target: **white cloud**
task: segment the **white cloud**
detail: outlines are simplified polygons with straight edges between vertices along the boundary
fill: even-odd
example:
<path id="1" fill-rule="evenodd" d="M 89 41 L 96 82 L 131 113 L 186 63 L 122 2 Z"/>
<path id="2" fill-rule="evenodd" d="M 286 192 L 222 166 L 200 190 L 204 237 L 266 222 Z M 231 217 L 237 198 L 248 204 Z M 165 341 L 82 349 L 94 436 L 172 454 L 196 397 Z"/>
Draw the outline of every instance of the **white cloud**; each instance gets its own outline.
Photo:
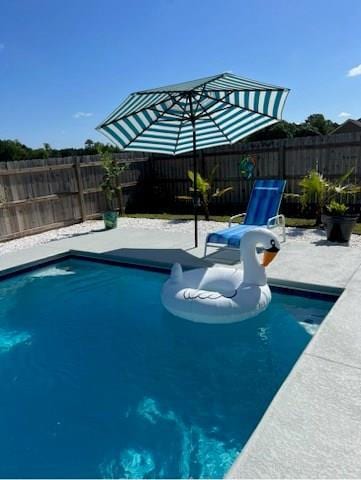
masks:
<path id="1" fill-rule="evenodd" d="M 347 118 L 352 116 L 350 113 L 346 112 L 340 112 L 338 116 L 342 118 Z"/>
<path id="2" fill-rule="evenodd" d="M 92 112 L 75 112 L 77 113 L 73 114 L 73 117 L 77 119 L 86 117 L 90 117 L 94 115 L 93 114 Z"/>
<path id="3" fill-rule="evenodd" d="M 350 69 L 347 74 L 348 77 L 353 77 L 361 75 L 361 64 L 358 65 Z"/>

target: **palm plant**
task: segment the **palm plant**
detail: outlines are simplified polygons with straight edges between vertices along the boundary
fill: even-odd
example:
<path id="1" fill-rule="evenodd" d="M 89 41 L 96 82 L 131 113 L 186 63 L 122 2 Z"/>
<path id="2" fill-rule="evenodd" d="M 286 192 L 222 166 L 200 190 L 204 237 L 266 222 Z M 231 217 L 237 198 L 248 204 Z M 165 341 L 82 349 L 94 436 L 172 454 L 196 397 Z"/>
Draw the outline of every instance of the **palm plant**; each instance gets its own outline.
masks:
<path id="1" fill-rule="evenodd" d="M 341 201 L 344 195 L 352 195 L 361 192 L 361 188 L 349 181 L 354 169 L 352 168 L 339 179 L 333 182 L 325 178 L 322 174 L 315 170 L 311 170 L 305 177 L 303 177 L 299 184 L 301 188 L 301 194 L 289 194 L 287 195 L 299 198 L 303 209 L 310 206 L 313 207 L 316 219 L 316 225 L 321 224 L 321 215 L 326 211 L 335 211 L 337 202 L 339 212 L 343 211 L 344 214 L 347 210 L 347 206 Z"/>
<path id="2" fill-rule="evenodd" d="M 218 168 L 217 164 L 212 170 L 208 178 L 203 178 L 200 173 L 197 172 L 196 177 L 197 190 L 196 194 L 201 206 L 204 210 L 205 220 L 209 221 L 210 217 L 209 206 L 211 201 L 216 198 L 219 198 L 225 194 L 233 189 L 233 187 L 227 187 L 222 189 L 216 188 L 214 191 L 214 182 L 215 174 Z M 194 184 L 195 186 L 194 172 L 190 170 L 188 172 L 188 177 L 191 182 L 190 192 L 194 193 Z M 178 199 L 183 200 L 193 200 L 195 196 L 177 196 Z"/>

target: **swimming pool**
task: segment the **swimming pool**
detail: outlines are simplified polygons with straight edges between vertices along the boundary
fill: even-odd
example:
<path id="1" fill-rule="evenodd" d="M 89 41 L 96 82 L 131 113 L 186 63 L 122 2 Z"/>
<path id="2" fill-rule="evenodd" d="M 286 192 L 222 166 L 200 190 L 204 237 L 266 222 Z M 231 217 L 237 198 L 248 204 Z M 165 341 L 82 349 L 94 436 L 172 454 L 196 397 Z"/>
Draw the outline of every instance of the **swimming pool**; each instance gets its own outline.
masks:
<path id="1" fill-rule="evenodd" d="M 312 298 L 275 291 L 269 309 L 258 317 L 242 323 L 224 326 L 192 323 L 172 316 L 164 310 L 160 302 L 160 289 L 168 275 L 160 272 L 69 258 L 51 265 L 5 279 L 0 282 L 0 448 L 1 454 L 0 477 L 75 478 L 123 477 L 154 478 L 222 477 L 233 462 L 256 426 L 284 379 L 333 304 L 330 298 Z"/>

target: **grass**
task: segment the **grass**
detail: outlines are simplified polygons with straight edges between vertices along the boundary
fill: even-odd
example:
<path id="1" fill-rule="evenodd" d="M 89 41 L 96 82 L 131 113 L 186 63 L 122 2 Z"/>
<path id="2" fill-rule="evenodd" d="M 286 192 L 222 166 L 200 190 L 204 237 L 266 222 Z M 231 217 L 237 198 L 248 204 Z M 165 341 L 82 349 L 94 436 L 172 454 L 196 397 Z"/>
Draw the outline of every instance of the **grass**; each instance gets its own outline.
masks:
<path id="1" fill-rule="evenodd" d="M 181 214 L 159 213 L 140 213 L 138 214 L 127 214 L 126 217 L 137 218 L 159 219 L 168 220 L 192 220 L 194 215 L 186 214 Z M 309 228 L 315 228 L 315 219 L 300 218 L 290 217 L 286 217 L 286 226 L 290 227 Z M 219 216 L 211 216 L 211 221 L 222 222 L 228 222 L 229 216 Z M 361 223 L 357 223 L 354 228 L 353 233 L 361 235 Z M 199 219 L 203 221 L 204 216 L 200 214 Z"/>

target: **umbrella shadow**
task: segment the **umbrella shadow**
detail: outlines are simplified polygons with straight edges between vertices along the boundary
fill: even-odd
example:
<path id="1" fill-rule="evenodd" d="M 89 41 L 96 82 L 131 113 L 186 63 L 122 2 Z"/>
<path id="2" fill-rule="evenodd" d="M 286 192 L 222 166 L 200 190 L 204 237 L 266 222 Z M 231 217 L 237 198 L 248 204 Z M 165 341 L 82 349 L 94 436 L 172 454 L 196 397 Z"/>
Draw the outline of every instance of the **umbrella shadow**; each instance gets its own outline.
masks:
<path id="1" fill-rule="evenodd" d="M 306 234 L 305 233 L 303 230 L 296 228 L 292 230 L 289 230 L 288 228 L 287 235 L 288 237 L 292 237 L 294 238 L 298 237 L 302 237 Z"/>
<path id="2" fill-rule="evenodd" d="M 101 229 L 97 229 L 83 232 L 75 233 L 69 233 L 61 234 L 61 236 L 59 237 L 53 238 L 48 241 L 48 243 L 50 243 L 56 241 L 68 239 L 72 238 L 85 236 L 91 234 L 101 233 L 106 231 L 106 229 L 104 228 L 99 228 Z"/>
<path id="3" fill-rule="evenodd" d="M 135 264 L 141 266 L 158 267 L 168 269 L 175 263 L 179 263 L 186 268 L 194 268 L 209 267 L 213 264 L 205 259 L 197 257 L 180 248 L 171 249 L 163 248 L 120 248 L 118 249 L 105 251 L 99 254 L 94 255 L 111 260 L 115 260 L 121 262 Z"/>
<path id="4" fill-rule="evenodd" d="M 212 252 L 203 258 L 207 260 L 212 262 L 213 264 L 218 263 L 230 265 L 235 265 L 240 263 L 240 254 L 239 250 L 234 250 L 227 248 L 220 248 L 214 252 Z"/>
<path id="5" fill-rule="evenodd" d="M 292 227 L 288 227 L 287 232 L 287 237 L 296 238 L 298 238 L 306 236 L 311 231 L 315 234 L 319 235 L 319 236 L 323 237 L 327 236 L 324 230 L 319 228 L 307 228 Z"/>
<path id="6" fill-rule="evenodd" d="M 168 222 L 167 223 L 171 225 L 181 224 L 185 224 L 190 222 L 191 221 L 193 220 L 189 219 L 171 219 L 173 220 L 168 220 Z"/>
<path id="7" fill-rule="evenodd" d="M 319 239 L 321 240 L 313 241 L 312 243 L 313 245 L 318 246 L 337 247 L 349 247 L 350 245 L 346 243 L 343 243 L 331 242 L 326 239 Z"/>

